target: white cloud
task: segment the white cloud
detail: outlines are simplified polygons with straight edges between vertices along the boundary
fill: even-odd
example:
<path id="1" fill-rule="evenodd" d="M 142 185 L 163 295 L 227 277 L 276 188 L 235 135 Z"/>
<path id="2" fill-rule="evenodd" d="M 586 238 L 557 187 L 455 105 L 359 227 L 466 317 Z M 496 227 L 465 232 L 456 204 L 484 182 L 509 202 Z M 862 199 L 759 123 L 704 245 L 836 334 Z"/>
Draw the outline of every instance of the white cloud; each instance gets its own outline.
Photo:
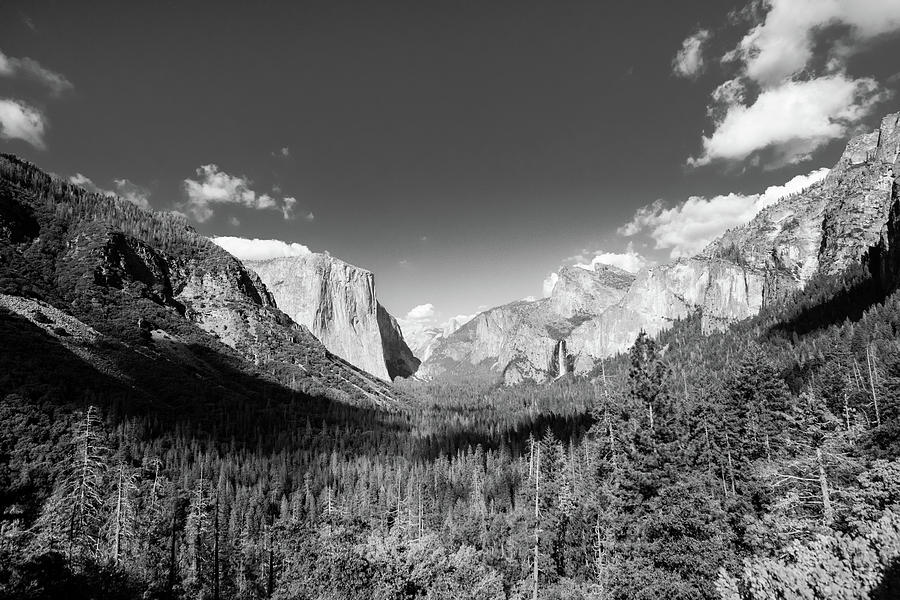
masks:
<path id="1" fill-rule="evenodd" d="M 145 210 L 150 210 L 151 208 L 149 201 L 149 197 L 150 193 L 147 189 L 133 183 L 127 179 L 115 179 L 114 182 L 116 189 L 117 195 L 126 200 Z"/>
<path id="2" fill-rule="evenodd" d="M 428 329 L 437 329 L 441 331 L 443 336 L 447 336 L 475 317 L 477 313 L 469 315 L 459 314 L 440 323 L 439 314 L 432 303 L 424 303 L 416 306 L 409 310 L 405 317 L 398 319 L 405 339 L 413 341 L 416 336 Z"/>
<path id="3" fill-rule="evenodd" d="M 306 215 L 303 216 L 304 220 L 311 222 L 315 220 L 315 216 L 313 212 L 309 211 Z"/>
<path id="4" fill-rule="evenodd" d="M 284 198 L 280 202 L 268 194 L 258 194 L 250 187 L 252 182 L 244 176 L 233 176 L 220 170 L 216 164 L 206 164 L 196 170 L 198 180 L 184 179 L 184 189 L 188 199 L 184 207 L 198 222 L 206 222 L 214 213 L 213 205 L 218 204 L 236 204 L 259 210 L 280 209 L 286 220 L 292 218 L 295 199 L 291 197 Z"/>
<path id="5" fill-rule="evenodd" d="M 289 157 L 290 155 L 290 151 L 289 147 L 285 146 L 280 149 L 280 153 L 282 157 Z"/>
<path id="6" fill-rule="evenodd" d="M 701 29 L 696 32 L 684 40 L 680 49 L 673 60 L 672 64 L 674 73 L 679 76 L 689 78 L 696 78 L 703 70 L 705 66 L 705 62 L 703 54 L 703 47 L 710 35 L 709 30 Z"/>
<path id="7" fill-rule="evenodd" d="M 745 195 L 733 193 L 709 198 L 694 196 L 675 206 L 669 208 L 661 200 L 638 210 L 631 221 L 617 230 L 621 235 L 630 236 L 645 232 L 654 240 L 656 249 L 669 249 L 671 257 L 691 256 L 701 251 L 711 242 L 730 228 L 747 223 L 761 210 L 786 196 L 797 193 L 824 179 L 829 170 L 822 168 L 805 175 L 798 175 L 783 185 L 769 187 L 762 194 Z"/>
<path id="8" fill-rule="evenodd" d="M 412 321 L 422 321 L 431 320 L 435 314 L 434 305 L 431 303 L 425 303 L 414 307 L 406 314 L 405 319 Z"/>
<path id="9" fill-rule="evenodd" d="M 449 319 L 445 322 L 439 325 L 439 326 L 443 333 L 444 337 L 448 336 L 468 322 L 472 320 L 478 313 L 466 315 L 457 315 Z"/>
<path id="10" fill-rule="evenodd" d="M 552 272 L 545 278 L 542 284 L 542 293 L 544 297 L 549 297 L 551 294 L 558 280 L 558 275 L 556 272 Z"/>
<path id="11" fill-rule="evenodd" d="M 251 239 L 229 236 L 212 237 L 211 240 L 234 256 L 242 260 L 264 260 L 274 258 L 300 256 L 308 255 L 312 253 L 309 248 L 298 243 L 287 243 L 279 240 L 265 239 Z"/>
<path id="12" fill-rule="evenodd" d="M 293 217 L 293 210 L 296 203 L 296 198 L 292 197 L 285 197 L 283 201 L 282 210 L 284 219 L 287 220 Z"/>
<path id="13" fill-rule="evenodd" d="M 851 79 L 840 73 L 806 81 L 789 81 L 760 93 L 752 104 L 746 105 L 735 99 L 734 90 L 728 92 L 732 98 L 712 134 L 702 138 L 703 153 L 687 162 L 693 166 L 705 165 L 716 159 L 742 160 L 759 151 L 769 148 L 775 153 L 773 163 L 779 165 L 799 162 L 808 158 L 812 152 L 833 140 L 847 137 L 850 126 L 869 114 L 877 102 L 884 98 L 875 81 L 869 78 Z"/>
<path id="14" fill-rule="evenodd" d="M 813 59 L 817 33 L 827 26 L 842 25 L 847 28 L 846 34 L 831 47 L 832 58 L 842 60 L 875 37 L 900 29 L 900 3 L 895 0 L 767 0 L 765 5 L 768 9 L 762 22 L 755 25 L 743 38 L 729 58 L 744 61 L 747 76 L 765 86 L 775 85 L 800 73 Z"/>
<path id="15" fill-rule="evenodd" d="M 58 95 L 72 88 L 73 84 L 64 76 L 44 67 L 37 61 L 27 57 L 21 58 L 9 57 L 0 50 L 0 76 L 12 77 L 23 76 L 37 81 L 48 87 L 54 95 Z"/>
<path id="16" fill-rule="evenodd" d="M 872 77 L 846 74 L 849 57 L 870 45 L 880 36 L 900 31 L 900 3 L 896 0 L 760 0 L 751 5 L 754 9 L 741 11 L 742 18 L 731 23 L 748 29 L 735 48 L 724 56 L 723 63 L 733 75 L 712 93 L 709 111 L 713 126 L 711 132 L 702 137 L 702 152 L 687 161 L 690 166 L 701 166 L 717 160 L 740 161 L 751 159 L 753 163 L 776 167 L 808 160 L 814 152 L 833 140 L 844 138 L 888 95 Z"/>
<path id="17" fill-rule="evenodd" d="M 37 109 L 21 101 L 10 99 L 0 99 L 0 138 L 9 140 L 14 139 L 20 139 L 39 149 L 45 149 L 44 137 L 47 121 L 43 114 Z"/>
<path id="18" fill-rule="evenodd" d="M 92 180 L 86 176 L 80 173 L 76 173 L 68 178 L 69 183 L 83 187 L 92 192 L 108 195 L 112 194 L 112 192 L 106 190 L 102 190 L 94 184 Z"/>
<path id="19" fill-rule="evenodd" d="M 114 179 L 115 190 L 106 189 L 99 186 L 90 178 L 80 173 L 77 173 L 69 177 L 68 181 L 73 184 L 84 188 L 91 192 L 101 194 L 107 196 L 117 196 L 136 205 L 145 210 L 152 210 L 149 201 L 149 190 L 132 182 L 127 179 Z"/>
<path id="20" fill-rule="evenodd" d="M 633 250 L 632 244 L 629 245 L 625 252 L 619 253 L 607 252 L 597 253 L 589 260 L 583 255 L 576 257 L 577 262 L 575 266 L 588 270 L 593 271 L 598 264 L 609 265 L 619 268 L 632 273 L 638 272 L 648 264 L 647 259 L 637 252 Z"/>

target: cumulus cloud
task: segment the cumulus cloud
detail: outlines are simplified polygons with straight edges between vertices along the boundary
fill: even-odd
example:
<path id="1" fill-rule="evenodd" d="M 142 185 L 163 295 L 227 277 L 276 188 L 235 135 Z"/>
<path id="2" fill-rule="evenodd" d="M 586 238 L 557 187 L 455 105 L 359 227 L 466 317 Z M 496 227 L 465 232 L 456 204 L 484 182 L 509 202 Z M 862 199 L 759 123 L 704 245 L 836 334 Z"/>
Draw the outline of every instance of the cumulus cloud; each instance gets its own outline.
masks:
<path id="1" fill-rule="evenodd" d="M 293 209 L 297 199 L 290 197 L 279 200 L 265 193 L 259 194 L 250 187 L 252 182 L 244 176 L 234 176 L 220 170 L 216 164 L 209 164 L 199 167 L 196 171 L 198 179 L 184 179 L 184 189 L 188 199 L 184 207 L 198 222 L 206 222 L 214 213 L 214 204 L 234 204 L 260 210 L 274 209 L 281 211 L 285 219 L 293 218 Z"/>
<path id="2" fill-rule="evenodd" d="M 44 136 L 47 125 L 46 119 L 41 111 L 21 101 L 10 99 L 0 99 L 0 138 L 9 140 L 14 139 L 20 139 L 39 149 L 45 149 Z"/>
<path id="3" fill-rule="evenodd" d="M 73 88 L 73 84 L 64 76 L 44 67 L 37 61 L 28 57 L 18 58 L 7 56 L 0 50 L 0 76 L 11 77 L 22 76 L 36 81 L 46 86 L 55 96 Z"/>
<path id="4" fill-rule="evenodd" d="M 542 293 L 544 297 L 549 297 L 551 294 L 559 278 L 557 272 L 552 272 L 543 280 L 542 287 Z"/>
<path id="5" fill-rule="evenodd" d="M 710 38 L 710 32 L 705 29 L 701 29 L 696 32 L 684 40 L 680 49 L 673 60 L 673 71 L 676 75 L 687 78 L 695 78 L 701 74 L 705 66 L 705 61 L 703 52 L 705 43 Z"/>
<path id="6" fill-rule="evenodd" d="M 405 318 L 406 320 L 415 321 L 424 321 L 432 319 L 435 314 L 434 305 L 431 303 L 426 303 L 424 304 L 418 305 L 409 310 Z"/>
<path id="7" fill-rule="evenodd" d="M 283 216 L 285 220 L 287 220 L 293 217 L 294 206 L 296 203 L 296 198 L 292 197 L 286 197 L 283 199 L 282 210 Z"/>
<path id="8" fill-rule="evenodd" d="M 766 0 L 765 5 L 768 9 L 762 21 L 751 28 L 728 58 L 741 60 L 745 64 L 747 76 L 765 86 L 771 86 L 800 73 L 812 62 L 819 32 L 830 26 L 842 26 L 846 32 L 827 49 L 831 59 L 840 61 L 859 49 L 869 40 L 900 29 L 900 3 L 889 0 Z"/>
<path id="9" fill-rule="evenodd" d="M 713 126 L 710 133 L 702 137 L 702 152 L 688 160 L 688 164 L 697 167 L 716 161 L 740 161 L 751 159 L 770 168 L 808 160 L 811 154 L 833 140 L 845 137 L 888 96 L 872 77 L 847 75 L 848 57 L 869 46 L 877 37 L 900 31 L 900 2 L 880 0 L 762 0 L 752 5 L 756 10 L 742 11 L 739 23 L 747 29 L 737 46 L 725 55 L 723 66 L 732 71 L 730 78 L 713 92 L 708 112 Z"/>
<path id="10" fill-rule="evenodd" d="M 149 198 L 150 193 L 147 189 L 132 182 L 127 179 L 114 179 L 117 195 L 141 208 L 147 210 L 151 209 Z"/>
<path id="11" fill-rule="evenodd" d="M 800 162 L 809 158 L 811 153 L 833 140 L 847 137 L 850 126 L 870 113 L 875 104 L 884 98 L 884 93 L 879 91 L 878 84 L 872 78 L 852 79 L 842 74 L 836 74 L 806 81 L 787 81 L 776 87 L 762 91 L 751 105 L 743 104 L 733 88 L 725 91 L 730 97 L 723 116 L 712 133 L 702 138 L 703 150 L 702 154 L 687 161 L 693 166 L 705 165 L 716 159 L 742 160 L 759 151 L 769 148 L 774 152 L 772 163 L 778 165 Z"/>
<path id="12" fill-rule="evenodd" d="M 625 236 L 647 233 L 654 241 L 656 249 L 669 249 L 671 258 L 694 255 L 702 250 L 711 242 L 730 228 L 747 223 L 761 210 L 782 198 L 799 192 L 824 179 L 830 170 L 822 168 L 805 175 L 798 175 L 783 185 L 770 187 L 760 194 L 745 195 L 732 193 L 709 198 L 694 196 L 675 206 L 670 207 L 660 200 L 638 210 L 630 222 L 619 228 L 618 233 Z"/>
<path id="13" fill-rule="evenodd" d="M 608 252 L 597 253 L 589 259 L 583 254 L 573 258 L 577 261 L 575 266 L 588 270 L 595 270 L 597 265 L 610 265 L 632 273 L 638 272 L 648 264 L 647 259 L 633 249 L 632 243 L 629 245 L 625 252 L 620 253 Z"/>
<path id="14" fill-rule="evenodd" d="M 113 179 L 115 189 L 106 189 L 99 186 L 90 178 L 80 173 L 77 173 L 69 177 L 69 182 L 84 188 L 92 192 L 108 196 L 117 196 L 136 205 L 145 210 L 151 210 L 149 199 L 150 193 L 147 189 L 132 182 L 127 179 Z"/>
<path id="15" fill-rule="evenodd" d="M 270 239 L 251 239 L 229 236 L 211 237 L 211 241 L 218 245 L 237 258 L 243 260 L 264 260 L 273 258 L 303 256 L 313 254 L 308 247 L 298 243 L 288 243 L 283 241 Z"/>

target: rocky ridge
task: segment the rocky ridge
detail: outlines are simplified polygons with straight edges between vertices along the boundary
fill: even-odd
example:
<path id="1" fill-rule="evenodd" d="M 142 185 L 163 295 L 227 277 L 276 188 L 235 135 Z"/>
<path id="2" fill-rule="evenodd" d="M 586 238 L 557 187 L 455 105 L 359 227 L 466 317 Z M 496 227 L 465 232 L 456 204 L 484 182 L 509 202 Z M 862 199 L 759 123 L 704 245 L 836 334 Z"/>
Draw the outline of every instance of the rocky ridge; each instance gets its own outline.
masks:
<path id="1" fill-rule="evenodd" d="M 579 273 L 571 278 L 572 268 L 564 268 L 550 298 L 525 309 L 516 303 L 488 310 L 475 318 L 471 329 L 464 328 L 437 343 L 421 370 L 422 375 L 435 377 L 476 367 L 502 377 L 508 384 L 524 380 L 549 381 L 558 375 L 560 363 L 580 374 L 591 370 L 597 360 L 628 348 L 641 330 L 655 335 L 675 320 L 700 310 L 703 330 L 713 332 L 757 313 L 762 307 L 805 285 L 815 273 L 837 274 L 878 245 L 881 249 L 879 267 L 886 271 L 900 265 L 894 228 L 900 232 L 900 220 L 891 221 L 892 209 L 900 216 L 900 207 L 896 207 L 900 149 L 900 112 L 883 117 L 878 130 L 851 138 L 837 163 L 824 180 L 799 193 L 779 200 L 763 210 L 747 224 L 725 233 L 698 255 L 641 270 L 628 285 L 616 286 L 612 280 L 600 284 Z M 566 356 L 565 362 L 558 359 L 561 352 Z"/>
<path id="2" fill-rule="evenodd" d="M 420 363 L 406 344 L 398 323 L 377 300 L 374 275 L 370 272 L 325 254 L 311 253 L 303 256 L 282 257 L 265 260 L 245 260 L 244 264 L 257 274 L 273 296 L 278 307 L 296 322 L 305 326 L 332 352 L 358 367 L 382 379 L 389 381 L 396 377 L 410 377 L 417 369 Z"/>
<path id="3" fill-rule="evenodd" d="M 262 281 L 232 256 L 195 232 L 178 216 L 144 211 L 125 201 L 96 194 L 44 174 L 39 169 L 9 154 L 0 156 L 0 293 L 5 293 L 4 310 L 29 320 L 34 307 L 26 302 L 7 301 L 10 296 L 40 301 L 104 336 L 91 352 L 107 353 L 112 362 L 154 356 L 178 343 L 206 356 L 205 363 L 220 365 L 207 371 L 210 378 L 225 368 L 275 381 L 280 385 L 313 396 L 324 396 L 343 403 L 391 407 L 404 401 L 392 387 L 334 355 L 307 329 L 280 311 Z M 165 335 L 170 336 L 164 345 L 156 343 Z"/>

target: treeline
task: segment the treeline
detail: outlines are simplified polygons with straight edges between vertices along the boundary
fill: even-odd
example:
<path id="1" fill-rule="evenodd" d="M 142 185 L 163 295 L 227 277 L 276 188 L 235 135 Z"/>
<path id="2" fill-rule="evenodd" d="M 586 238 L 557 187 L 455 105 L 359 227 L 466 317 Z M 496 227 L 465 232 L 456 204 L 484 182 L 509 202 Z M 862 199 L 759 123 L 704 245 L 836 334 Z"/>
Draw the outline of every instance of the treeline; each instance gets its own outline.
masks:
<path id="1" fill-rule="evenodd" d="M 588 379 L 564 378 L 549 386 L 500 387 L 485 381 L 406 383 L 401 391 L 418 399 L 408 410 L 385 412 L 314 399 L 261 377 L 217 364 L 213 351 L 192 350 L 206 365 L 165 382 L 165 376 L 130 369 L 131 382 L 157 378 L 155 398 L 93 373 L 50 338 L 29 330 L 20 320 L 0 312 L 0 334 L 14 342 L 0 347 L 0 598 L 552 598 L 637 599 L 895 598 L 900 552 L 900 294 L 885 295 L 861 267 L 836 277 L 818 277 L 805 290 L 722 333 L 704 337 L 696 314 L 653 340 L 641 334 L 630 353 L 602 362 Z"/>

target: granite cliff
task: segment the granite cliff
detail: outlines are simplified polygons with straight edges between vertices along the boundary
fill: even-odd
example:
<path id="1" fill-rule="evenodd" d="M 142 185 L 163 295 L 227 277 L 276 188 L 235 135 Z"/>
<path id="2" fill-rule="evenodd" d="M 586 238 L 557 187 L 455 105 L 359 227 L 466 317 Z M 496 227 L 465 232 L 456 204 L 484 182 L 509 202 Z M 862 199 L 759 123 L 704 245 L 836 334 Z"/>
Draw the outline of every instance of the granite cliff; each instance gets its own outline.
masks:
<path id="1" fill-rule="evenodd" d="M 0 156 L 0 291 L 3 317 L 11 322 L 38 326 L 78 356 L 92 356 L 91 365 L 107 365 L 106 372 L 132 387 L 163 385 L 152 377 L 157 365 L 166 363 L 166 377 L 200 378 L 210 388 L 236 386 L 238 382 L 270 382 L 310 397 L 324 397 L 347 404 L 395 406 L 404 401 L 389 385 L 332 354 L 308 329 L 283 313 L 260 278 L 228 253 L 197 233 L 179 216 L 145 211 L 125 201 L 93 193 L 46 175 L 34 166 L 9 154 Z M 70 331 L 96 332 L 80 336 L 75 348 Z M 46 318 L 61 326 L 46 328 Z"/>
<path id="2" fill-rule="evenodd" d="M 576 267 L 562 268 L 559 273 L 559 278 L 549 298 L 533 301 L 519 301 L 484 311 L 449 335 L 437 339 L 430 356 L 424 363 L 420 374 L 424 377 L 435 377 L 460 371 L 477 372 L 483 375 L 501 374 L 506 382 L 512 384 L 527 380 L 545 383 L 572 371 L 574 359 L 567 347 L 569 335 L 581 324 L 620 301 L 632 283 L 634 275 L 612 266 L 597 265 L 593 270 Z"/>
<path id="3" fill-rule="evenodd" d="M 641 330 L 655 335 L 675 320 L 700 310 L 703 330 L 713 332 L 757 313 L 762 307 L 805 285 L 815 273 L 836 274 L 877 247 L 877 260 L 885 281 L 896 279 L 892 272 L 900 265 L 899 236 L 893 233 L 900 230 L 900 207 L 897 202 L 900 144 L 900 112 L 883 117 L 879 129 L 852 138 L 835 166 L 822 181 L 797 194 L 780 199 L 757 214 L 749 223 L 725 233 L 698 255 L 647 268 L 632 277 L 603 268 L 601 278 L 580 268 L 564 268 L 550 298 L 524 306 L 516 303 L 491 309 L 477 316 L 470 325 L 438 342 L 420 372 L 433 377 L 477 367 L 513 383 L 524 380 L 546 381 L 560 375 L 562 366 L 579 374 L 591 370 L 598 359 L 627 349 Z"/>
<path id="4" fill-rule="evenodd" d="M 398 322 L 377 302 L 374 276 L 371 272 L 349 264 L 325 254 L 311 253 L 303 256 L 282 257 L 265 260 L 247 260 L 243 263 L 258 275 L 272 294 L 278 307 L 298 323 L 304 325 L 332 352 L 358 367 L 384 380 L 391 380 L 396 377 L 409 377 L 418 369 L 419 361 L 405 343 Z"/>

